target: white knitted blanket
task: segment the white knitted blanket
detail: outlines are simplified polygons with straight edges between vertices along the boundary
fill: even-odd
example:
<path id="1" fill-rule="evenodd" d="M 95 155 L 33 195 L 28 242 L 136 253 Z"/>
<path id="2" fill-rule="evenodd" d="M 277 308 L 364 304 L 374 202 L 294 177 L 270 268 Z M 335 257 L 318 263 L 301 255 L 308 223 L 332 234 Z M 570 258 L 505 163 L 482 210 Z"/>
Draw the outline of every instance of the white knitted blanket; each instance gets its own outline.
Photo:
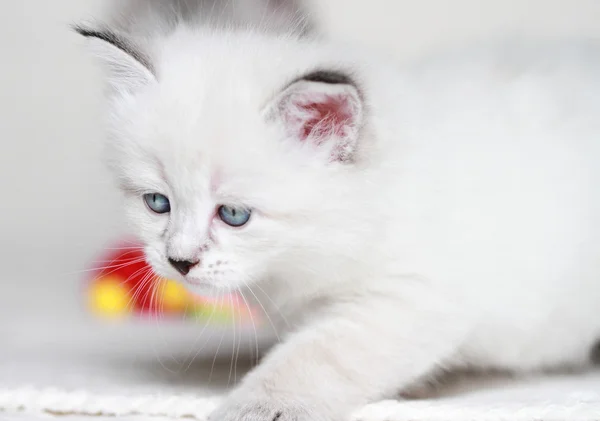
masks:
<path id="1" fill-rule="evenodd" d="M 116 326 L 81 323 L 79 327 L 70 325 L 68 329 L 57 329 L 56 321 L 41 329 L 38 322 L 27 326 L 0 326 L 5 345 L 0 351 L 0 419 L 17 420 L 32 416 L 50 414 L 55 416 L 78 415 L 79 419 L 95 416 L 171 419 L 192 419 L 203 421 L 236 378 L 240 378 L 244 370 L 241 363 L 238 367 L 217 363 L 211 377 L 212 356 L 221 336 L 218 331 L 199 354 L 199 360 L 187 368 L 186 352 L 175 354 L 176 348 L 187 351 L 201 349 L 204 342 L 198 342 L 197 327 L 174 325 Z M 353 419 L 365 421 L 463 421 L 470 420 L 511 421 L 585 421 L 600 420 L 600 372 L 516 380 L 490 379 L 469 380 L 448 389 L 437 398 L 417 401 L 389 401 L 373 404 L 357 412 Z M 221 344 L 222 354 L 228 355 L 232 350 L 230 338 L 226 338 Z"/>

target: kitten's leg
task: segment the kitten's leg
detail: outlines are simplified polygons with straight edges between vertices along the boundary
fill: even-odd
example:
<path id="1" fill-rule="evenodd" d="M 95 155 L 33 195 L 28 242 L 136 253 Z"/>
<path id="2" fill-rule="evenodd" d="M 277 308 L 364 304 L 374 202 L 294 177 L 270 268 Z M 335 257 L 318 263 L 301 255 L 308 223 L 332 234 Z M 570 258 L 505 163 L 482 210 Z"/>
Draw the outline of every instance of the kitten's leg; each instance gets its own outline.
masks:
<path id="1" fill-rule="evenodd" d="M 292 421 L 345 421 L 352 411 L 371 401 L 392 396 L 402 387 L 426 374 L 455 353 L 466 333 L 465 319 L 457 316 L 443 299 L 433 299 L 430 294 L 421 302 L 400 301 L 382 296 L 364 297 L 356 301 L 330 307 L 325 314 L 319 314 L 319 320 L 309 325 L 272 350 L 259 367 L 250 373 L 219 409 L 211 416 L 210 421 Z"/>

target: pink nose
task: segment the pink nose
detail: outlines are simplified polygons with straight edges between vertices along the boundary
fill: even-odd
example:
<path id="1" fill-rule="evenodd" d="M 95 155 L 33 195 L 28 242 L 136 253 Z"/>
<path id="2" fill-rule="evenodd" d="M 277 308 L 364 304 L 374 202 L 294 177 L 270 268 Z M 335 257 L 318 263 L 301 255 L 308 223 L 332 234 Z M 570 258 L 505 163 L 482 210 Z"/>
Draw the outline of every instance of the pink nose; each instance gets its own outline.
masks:
<path id="1" fill-rule="evenodd" d="M 191 262 L 193 261 L 181 260 L 175 260 L 170 258 L 168 259 L 171 265 L 181 274 L 185 276 L 189 273 L 191 269 L 199 263 L 199 261 Z"/>

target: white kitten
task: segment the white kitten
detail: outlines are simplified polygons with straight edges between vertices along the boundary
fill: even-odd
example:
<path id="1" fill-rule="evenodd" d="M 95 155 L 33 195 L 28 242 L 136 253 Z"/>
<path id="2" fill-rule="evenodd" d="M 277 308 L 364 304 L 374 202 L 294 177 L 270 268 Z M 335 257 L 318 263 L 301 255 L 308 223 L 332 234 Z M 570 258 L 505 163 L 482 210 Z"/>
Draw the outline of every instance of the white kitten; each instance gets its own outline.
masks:
<path id="1" fill-rule="evenodd" d="M 121 36 L 105 31 L 81 30 L 107 68 L 112 89 L 109 140 L 110 162 L 127 197 L 128 211 L 145 244 L 149 262 L 163 275 L 181 280 L 197 293 L 213 289 L 264 292 L 293 325 L 286 338 L 252 371 L 211 419 L 221 421 L 342 420 L 363 404 L 386 397 L 441 368 L 475 367 L 526 371 L 567 364 L 585 366 L 594 341 L 600 337 L 600 98 L 600 47 L 581 43 L 560 46 L 481 49 L 420 64 L 402 73 L 370 56 L 325 43 L 249 32 L 188 29 L 183 25 L 142 51 Z"/>

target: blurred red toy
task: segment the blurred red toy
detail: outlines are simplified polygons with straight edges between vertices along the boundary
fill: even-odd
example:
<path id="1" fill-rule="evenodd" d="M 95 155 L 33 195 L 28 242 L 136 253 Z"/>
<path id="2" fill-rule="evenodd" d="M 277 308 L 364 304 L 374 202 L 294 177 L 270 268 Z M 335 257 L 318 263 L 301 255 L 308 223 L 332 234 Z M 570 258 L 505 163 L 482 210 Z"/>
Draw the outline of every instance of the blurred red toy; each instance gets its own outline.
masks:
<path id="1" fill-rule="evenodd" d="M 250 309 L 236 296 L 218 300 L 197 296 L 187 291 L 183 285 L 178 282 L 157 276 L 146 262 L 142 247 L 133 243 L 123 243 L 112 248 L 102 256 L 97 269 L 93 269 L 88 289 L 88 305 L 97 315 L 114 318 L 133 314 L 142 315 L 176 315 L 209 321 L 222 322 L 249 318 L 254 316 Z"/>

